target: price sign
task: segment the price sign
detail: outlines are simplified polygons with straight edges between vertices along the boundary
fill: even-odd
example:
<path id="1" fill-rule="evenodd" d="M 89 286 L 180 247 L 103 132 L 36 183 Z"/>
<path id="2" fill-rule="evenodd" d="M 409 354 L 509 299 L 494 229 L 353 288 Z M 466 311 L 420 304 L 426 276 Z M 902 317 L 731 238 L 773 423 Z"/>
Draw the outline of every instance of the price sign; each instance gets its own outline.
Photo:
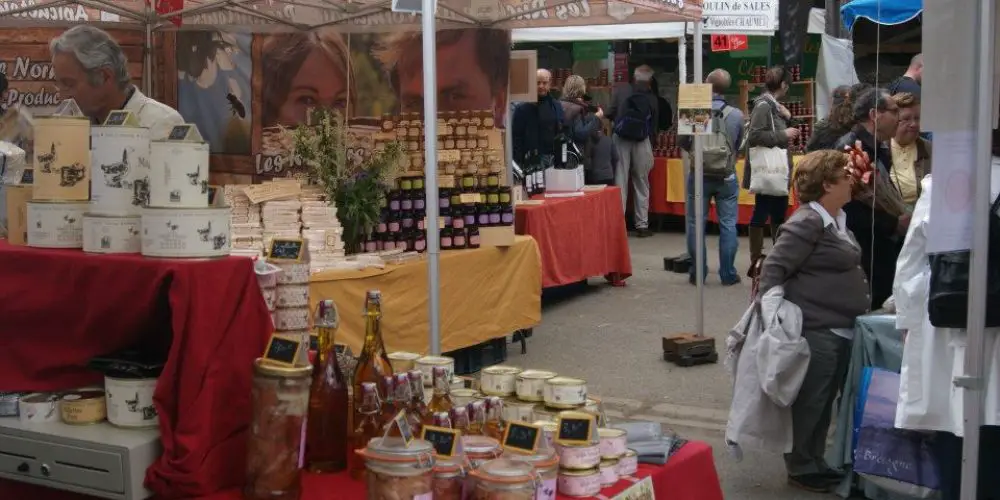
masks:
<path id="1" fill-rule="evenodd" d="M 717 52 L 730 51 L 731 49 L 730 40 L 728 35 L 714 35 L 714 33 L 711 37 L 711 52 Z"/>
<path id="2" fill-rule="evenodd" d="M 400 436 L 404 442 L 404 446 L 407 447 L 411 444 L 414 438 L 413 432 L 406 417 L 406 410 L 404 409 L 398 412 L 393 419 L 393 426 L 399 430 Z"/>
<path id="3" fill-rule="evenodd" d="M 502 442 L 505 449 L 528 454 L 534 454 L 537 450 L 542 432 L 542 427 L 518 422 L 508 422 Z"/>
<path id="4" fill-rule="evenodd" d="M 103 124 L 105 126 L 117 126 L 132 125 L 135 121 L 131 112 L 124 110 L 117 110 L 111 112 L 105 120 Z"/>
<path id="5" fill-rule="evenodd" d="M 188 124 L 183 125 L 178 125 L 173 127 L 168 135 L 167 139 L 172 140 L 181 141 L 186 139 L 190 133 L 193 125 Z"/>
<path id="6" fill-rule="evenodd" d="M 302 239 L 276 239 L 272 240 L 268 256 L 269 260 L 296 261 L 301 261 L 303 252 L 304 244 Z"/>
<path id="7" fill-rule="evenodd" d="M 555 441 L 561 444 L 578 445 L 587 445 L 591 444 L 595 425 L 595 420 L 593 415 L 577 412 L 563 412 L 558 419 Z"/>
<path id="8" fill-rule="evenodd" d="M 272 335 L 265 350 L 264 359 L 270 362 L 284 366 L 295 366 L 298 360 L 300 349 L 300 340 Z"/>
<path id="9" fill-rule="evenodd" d="M 431 426 L 424 426 L 422 432 L 421 438 L 429 442 L 433 445 L 437 456 L 443 458 L 450 458 L 455 456 L 461 436 L 461 431 L 446 428 Z"/>

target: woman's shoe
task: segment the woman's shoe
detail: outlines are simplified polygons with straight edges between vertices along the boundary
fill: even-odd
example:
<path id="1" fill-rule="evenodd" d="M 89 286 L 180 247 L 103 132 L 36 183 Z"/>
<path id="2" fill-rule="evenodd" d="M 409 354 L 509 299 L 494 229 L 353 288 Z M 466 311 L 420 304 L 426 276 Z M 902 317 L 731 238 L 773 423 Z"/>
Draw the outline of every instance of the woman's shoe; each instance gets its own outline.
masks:
<path id="1" fill-rule="evenodd" d="M 830 480 L 824 477 L 820 474 L 805 474 L 793 476 L 788 475 L 788 485 L 808 491 L 818 493 L 828 493 L 831 489 Z"/>

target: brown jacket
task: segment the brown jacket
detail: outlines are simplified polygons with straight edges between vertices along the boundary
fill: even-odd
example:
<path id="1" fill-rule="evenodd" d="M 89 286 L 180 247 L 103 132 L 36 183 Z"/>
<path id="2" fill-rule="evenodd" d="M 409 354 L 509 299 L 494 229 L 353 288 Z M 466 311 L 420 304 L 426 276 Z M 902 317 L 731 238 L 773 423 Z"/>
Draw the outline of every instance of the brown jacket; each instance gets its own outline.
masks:
<path id="1" fill-rule="evenodd" d="M 931 163 L 932 149 L 931 142 L 919 137 L 917 140 L 917 158 L 914 164 L 914 172 L 917 183 L 917 196 L 919 197 L 922 190 L 922 185 L 920 181 L 927 175 L 931 173 Z"/>

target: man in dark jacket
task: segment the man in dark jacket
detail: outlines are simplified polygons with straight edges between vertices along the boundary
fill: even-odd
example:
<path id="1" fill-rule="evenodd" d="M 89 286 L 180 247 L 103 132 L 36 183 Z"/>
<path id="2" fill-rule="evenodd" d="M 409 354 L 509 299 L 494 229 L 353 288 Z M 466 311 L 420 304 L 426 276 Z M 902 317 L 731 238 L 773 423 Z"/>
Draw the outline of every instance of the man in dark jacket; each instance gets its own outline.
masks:
<path id="1" fill-rule="evenodd" d="M 861 199 L 857 197 L 843 207 L 847 217 L 847 226 L 853 233 L 861 248 L 863 256 L 862 264 L 869 281 L 872 308 L 877 310 L 892 293 L 897 259 L 911 218 L 908 212 L 898 217 L 883 209 L 879 199 L 884 199 L 888 193 L 879 194 L 877 187 L 873 198 Z M 898 107 L 886 89 L 873 88 L 859 95 L 854 106 L 855 127 L 838 141 L 835 149 L 842 150 L 846 147 L 853 147 L 857 141 L 879 171 L 876 175 L 888 181 L 876 187 L 884 186 L 888 189 L 897 189 L 891 182 L 892 156 L 887 143 L 895 134 L 898 123 Z"/>
<path id="2" fill-rule="evenodd" d="M 545 168 L 552 167 L 556 148 L 556 139 L 562 129 L 563 111 L 559 102 L 550 95 L 551 85 L 551 72 L 540 68 L 537 72 L 538 100 L 534 103 L 522 103 L 514 109 L 512 120 L 512 158 L 523 167 L 538 163 Z"/>
<path id="3" fill-rule="evenodd" d="M 614 135 L 612 139 L 619 152 L 622 167 L 615 172 L 615 184 L 621 188 L 623 212 L 626 208 L 630 177 L 635 189 L 634 208 L 636 233 L 640 237 L 647 237 L 653 234 L 648 228 L 649 188 L 649 174 L 653 167 L 654 159 L 652 149 L 657 133 L 659 103 L 651 85 L 654 73 L 651 67 L 644 65 L 634 69 L 634 84 L 620 84 L 614 89 L 610 105 L 605 114 L 613 124 Z"/>

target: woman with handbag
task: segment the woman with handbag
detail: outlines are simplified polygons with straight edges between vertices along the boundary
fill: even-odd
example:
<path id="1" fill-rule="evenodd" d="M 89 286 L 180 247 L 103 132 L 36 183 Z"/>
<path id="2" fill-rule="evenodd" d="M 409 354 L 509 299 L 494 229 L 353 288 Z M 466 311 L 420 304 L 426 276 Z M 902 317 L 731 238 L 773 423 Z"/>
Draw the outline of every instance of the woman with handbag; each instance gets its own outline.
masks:
<path id="1" fill-rule="evenodd" d="M 748 276 L 752 278 L 756 277 L 758 264 L 763 255 L 764 228 L 770 222 L 772 240 L 776 236 L 778 227 L 784 222 L 788 209 L 790 178 L 792 159 L 788 146 L 800 136 L 800 130 L 790 125 L 792 117 L 788 109 L 778 102 L 787 94 L 790 87 L 790 77 L 786 70 L 781 66 L 770 68 L 765 75 L 765 92 L 755 100 L 751 113 L 747 142 L 748 151 L 744 168 L 743 187 L 755 194 L 755 203 L 749 229 L 751 261 Z"/>
<path id="2" fill-rule="evenodd" d="M 802 314 L 802 335 L 807 341 L 810 352 L 809 365 L 792 408 L 792 450 L 784 455 L 789 484 L 808 491 L 826 492 L 841 479 L 841 474 L 829 467 L 824 458 L 827 437 L 832 415 L 832 406 L 846 375 L 855 319 L 868 310 L 867 286 L 861 266 L 861 249 L 846 225 L 843 206 L 850 201 L 855 181 L 849 170 L 851 160 L 847 154 L 830 149 L 807 154 L 801 161 L 794 175 L 794 185 L 801 207 L 780 227 L 773 249 L 763 262 L 760 274 L 760 296 L 775 286 L 783 286 L 785 299 L 799 307 Z"/>

